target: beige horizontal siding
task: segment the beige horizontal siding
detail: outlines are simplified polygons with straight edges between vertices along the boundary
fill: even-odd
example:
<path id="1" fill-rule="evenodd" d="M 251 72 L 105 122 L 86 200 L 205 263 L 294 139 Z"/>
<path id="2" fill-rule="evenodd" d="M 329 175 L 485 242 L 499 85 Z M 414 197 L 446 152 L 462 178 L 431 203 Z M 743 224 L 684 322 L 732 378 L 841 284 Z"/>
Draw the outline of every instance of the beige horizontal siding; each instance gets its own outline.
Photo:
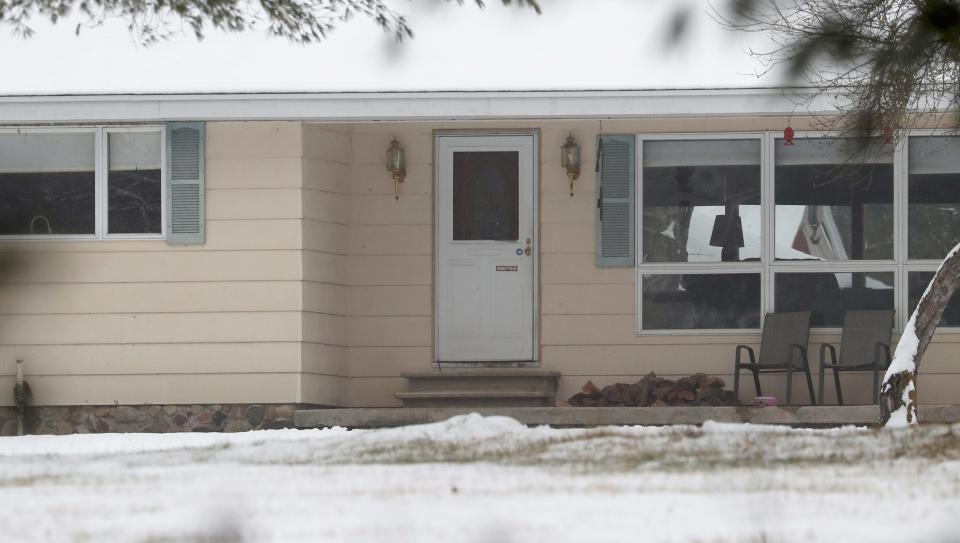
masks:
<path id="1" fill-rule="evenodd" d="M 216 373 L 285 373 L 299 371 L 300 343 L 296 341 L 286 342 L 200 343 L 169 343 L 137 344 L 133 343 L 42 345 L 0 345 L 0 375 L 11 375 L 15 373 L 15 360 L 23 359 L 26 375 L 112 375 Z"/>
<path id="2" fill-rule="evenodd" d="M 628 315 L 633 316 L 635 312 L 635 286 L 631 284 L 589 284 L 585 285 L 567 284 L 550 284 L 541 286 L 541 315 Z"/>
<path id="3" fill-rule="evenodd" d="M 433 347 L 356 347 L 352 346 L 349 350 L 349 365 L 351 377 L 396 377 L 405 372 L 419 372 L 430 371 L 433 367 Z"/>
<path id="4" fill-rule="evenodd" d="M 432 316 L 433 290 L 430 286 L 388 286 L 359 286 L 351 287 L 350 292 L 349 315 L 354 316 Z"/>
<path id="5" fill-rule="evenodd" d="M 393 195 L 381 194 L 357 194 L 352 196 L 352 205 L 350 219 L 351 225 L 431 225 L 431 237 L 432 233 L 433 208 L 434 203 L 432 194 L 410 194 L 405 190 L 401 199 L 395 199 Z"/>
<path id="6" fill-rule="evenodd" d="M 350 199 L 349 195 L 317 190 L 306 189 L 302 191 L 303 205 L 303 218 L 316 221 L 346 225 L 350 215 Z"/>
<path id="7" fill-rule="evenodd" d="M 206 156 L 208 160 L 226 158 L 246 160 L 253 159 L 265 159 L 294 158 L 298 160 L 303 156 L 303 131 L 301 123 L 297 122 L 211 122 L 206 124 Z"/>
<path id="8" fill-rule="evenodd" d="M 206 181 L 207 190 L 214 191 L 222 189 L 277 189 L 282 188 L 299 189 L 302 183 L 300 178 L 301 168 L 301 160 L 296 157 L 287 157 L 283 158 L 255 156 L 219 157 L 212 157 L 208 155 L 205 163 Z"/>
<path id="9" fill-rule="evenodd" d="M 342 256 L 346 256 L 348 251 L 348 242 L 347 237 L 348 229 L 346 225 L 309 220 L 302 220 L 303 236 L 302 246 L 304 250 Z"/>
<path id="10" fill-rule="evenodd" d="M 348 348 L 344 345 L 334 345 L 306 342 L 302 344 L 302 372 L 326 375 L 348 376 Z"/>
<path id="11" fill-rule="evenodd" d="M 324 283 L 319 283 L 311 281 L 303 281 L 303 310 L 308 311 L 336 315 L 347 315 L 347 309 L 349 290 L 347 286 Z"/>
<path id="12" fill-rule="evenodd" d="M 301 219 L 301 191 L 299 187 L 287 188 L 241 189 L 212 189 L 208 187 L 205 194 L 206 200 L 206 216 L 208 220 L 244 220 L 248 221 L 267 219 Z"/>
<path id="13" fill-rule="evenodd" d="M 0 315 L 51 314 L 142 313 L 227 312 L 260 311 L 286 311 L 299 308 L 302 298 L 300 281 L 242 281 L 236 282 L 74 283 L 44 284 L 24 284 L 13 286 L 0 286 Z"/>
<path id="14" fill-rule="evenodd" d="M 295 401 L 298 391 L 299 374 L 295 373 L 284 373 L 222 374 L 91 375 L 42 376 L 30 377 L 30 382 L 36 404 L 42 405 L 90 405 L 143 404 L 243 403 L 282 403 Z"/>
<path id="15" fill-rule="evenodd" d="M 347 378 L 341 376 L 310 373 L 306 372 L 300 375 L 300 399 L 298 403 L 311 404 L 325 406 L 344 406 L 344 397 L 348 391 Z"/>
<path id="16" fill-rule="evenodd" d="M 9 276 L 7 283 L 61 283 L 182 282 L 299 280 L 301 276 L 301 251 L 279 250 L 249 251 L 197 251 L 141 252 L 67 253 L 31 253 L 22 257 L 22 265 Z"/>
<path id="17" fill-rule="evenodd" d="M 296 310 L 284 312 L 153 313 L 109 314 L 65 314 L 0 316 L 0 344 L 15 345 L 44 345 L 142 343 L 223 343 L 246 342 L 301 341 L 301 312 Z"/>
<path id="18" fill-rule="evenodd" d="M 409 285 L 431 285 L 432 278 L 433 258 L 429 255 L 401 256 L 349 256 L 348 265 L 351 286 Z"/>
<path id="19" fill-rule="evenodd" d="M 349 163 L 339 163 L 307 158 L 302 160 L 302 167 L 303 179 L 302 184 L 304 189 L 325 192 L 329 192 L 333 194 L 344 194 L 350 190 L 352 179 L 351 167 Z"/>
<path id="20" fill-rule="evenodd" d="M 372 378 L 362 377 L 353 377 L 348 382 L 347 395 L 345 402 L 347 407 L 401 407 L 401 402 L 393 395 L 408 389 L 406 380 L 399 377 L 376 377 Z"/>
<path id="21" fill-rule="evenodd" d="M 389 173 L 385 169 L 382 154 L 380 162 L 371 164 L 356 164 L 352 169 L 353 174 L 350 185 L 352 194 L 363 195 L 388 195 L 394 198 L 394 182 Z M 399 191 L 401 200 L 408 195 L 429 195 L 433 193 L 433 166 L 429 164 L 416 164 L 408 162 L 404 182 L 400 184 Z"/>
<path id="22" fill-rule="evenodd" d="M 398 255 L 402 256 L 417 255 L 431 256 L 434 236 L 432 226 L 428 225 L 351 225 L 349 233 L 349 249 L 351 255 Z"/>
<path id="23" fill-rule="evenodd" d="M 350 317 L 348 325 L 349 333 L 349 346 L 354 347 L 391 347 L 428 346 L 432 345 L 433 331 L 432 319 L 428 317 L 416 316 L 400 316 L 398 317 Z"/>

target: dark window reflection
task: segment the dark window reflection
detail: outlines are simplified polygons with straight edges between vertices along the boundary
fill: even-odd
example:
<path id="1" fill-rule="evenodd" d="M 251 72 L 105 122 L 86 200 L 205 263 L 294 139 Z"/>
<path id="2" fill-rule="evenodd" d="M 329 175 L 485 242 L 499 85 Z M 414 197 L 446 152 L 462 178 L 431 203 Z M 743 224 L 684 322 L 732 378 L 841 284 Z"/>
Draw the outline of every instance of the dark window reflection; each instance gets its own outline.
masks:
<path id="1" fill-rule="evenodd" d="M 643 143 L 643 240 L 644 262 L 710 262 L 756 260 L 760 258 L 761 232 L 760 189 L 761 185 L 760 144 L 758 140 L 724 140 L 672 141 L 648 141 Z"/>
<path id="2" fill-rule="evenodd" d="M 62 235 L 95 233 L 95 177 L 93 171 L 83 172 L 5 173 L 0 173 L 0 235 Z"/>
<path id="3" fill-rule="evenodd" d="M 908 224 L 909 238 L 908 247 L 909 259 L 942 259 L 960 240 L 960 137 L 911 137 L 909 141 L 908 157 L 909 169 L 908 192 Z"/>
<path id="4" fill-rule="evenodd" d="M 916 308 L 929 283 L 934 278 L 934 272 L 910 272 L 908 275 L 908 288 L 909 302 L 907 310 L 911 314 Z M 946 306 L 940 322 L 940 326 L 960 326 L 960 295 L 955 293 Z"/>
<path id="5" fill-rule="evenodd" d="M 756 329 L 760 327 L 760 274 L 716 274 L 644 275 L 642 279 L 642 325 L 645 330 L 710 329 Z"/>
<path id="6" fill-rule="evenodd" d="M 109 233 L 161 233 L 161 173 L 159 168 L 154 170 L 142 170 L 110 171 L 108 181 Z"/>
<path id="7" fill-rule="evenodd" d="M 496 151 L 492 152 L 455 152 L 453 158 L 453 239 L 457 241 L 464 240 L 483 240 L 514 241 L 519 239 L 519 153 L 515 151 Z"/>
<path id="8" fill-rule="evenodd" d="M 109 147 L 108 152 L 110 167 L 108 178 L 108 232 L 114 234 L 147 233 L 162 233 L 160 147 L 160 132 L 141 133 L 137 132 L 125 133 L 109 133 Z"/>
<path id="9" fill-rule="evenodd" d="M 96 230 L 95 218 L 96 196 L 94 165 L 95 159 L 95 136 L 91 133 L 41 133 L 0 134 L 0 235 L 59 235 L 94 234 Z"/>
<path id="10" fill-rule="evenodd" d="M 776 147 L 775 187 L 776 258 L 780 260 L 888 260 L 893 258 L 893 179 L 892 146 L 861 149 L 848 140 L 817 139 L 813 140 L 796 140 L 795 146 L 786 146 L 778 139 Z"/>
<path id="11" fill-rule="evenodd" d="M 775 278 L 775 304 L 777 312 L 801 311 L 810 310 L 812 314 L 811 322 L 813 326 L 841 327 L 846 310 L 881 310 L 894 308 L 894 274 L 890 271 L 876 273 L 776 273 Z"/>

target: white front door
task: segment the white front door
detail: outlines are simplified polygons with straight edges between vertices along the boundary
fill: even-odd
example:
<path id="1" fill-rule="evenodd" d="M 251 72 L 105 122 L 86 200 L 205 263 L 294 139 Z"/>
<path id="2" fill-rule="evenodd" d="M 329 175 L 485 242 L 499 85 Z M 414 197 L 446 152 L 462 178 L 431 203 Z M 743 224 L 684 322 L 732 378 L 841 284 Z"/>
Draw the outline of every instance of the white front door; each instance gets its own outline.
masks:
<path id="1" fill-rule="evenodd" d="M 531 135 L 443 135 L 437 140 L 438 218 L 437 247 L 437 357 L 440 362 L 534 361 L 534 279 L 536 255 L 535 238 L 535 137 Z"/>

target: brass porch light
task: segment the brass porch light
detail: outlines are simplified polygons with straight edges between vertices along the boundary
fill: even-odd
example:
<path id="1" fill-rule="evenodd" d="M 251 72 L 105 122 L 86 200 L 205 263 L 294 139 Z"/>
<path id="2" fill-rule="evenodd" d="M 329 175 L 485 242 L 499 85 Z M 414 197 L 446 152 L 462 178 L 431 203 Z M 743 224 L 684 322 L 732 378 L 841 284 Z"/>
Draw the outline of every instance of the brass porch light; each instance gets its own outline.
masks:
<path id="1" fill-rule="evenodd" d="M 386 152 L 386 170 L 391 173 L 395 187 L 395 199 L 399 200 L 399 183 L 403 182 L 406 175 L 405 164 L 405 154 L 398 141 L 394 138 Z"/>
<path id="2" fill-rule="evenodd" d="M 566 170 L 570 185 L 570 195 L 572 198 L 574 194 L 573 187 L 574 181 L 579 178 L 581 162 L 580 161 L 580 148 L 575 142 L 572 134 L 567 137 L 566 143 L 561 148 L 561 165 Z"/>

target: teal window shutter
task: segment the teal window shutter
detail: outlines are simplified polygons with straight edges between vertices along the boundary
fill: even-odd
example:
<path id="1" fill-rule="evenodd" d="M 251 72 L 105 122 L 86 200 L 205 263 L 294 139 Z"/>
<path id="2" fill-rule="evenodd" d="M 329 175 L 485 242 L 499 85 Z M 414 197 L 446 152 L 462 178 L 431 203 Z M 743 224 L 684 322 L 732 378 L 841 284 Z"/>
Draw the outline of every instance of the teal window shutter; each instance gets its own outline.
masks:
<path id="1" fill-rule="evenodd" d="M 205 131 L 203 122 L 169 122 L 166 126 L 166 152 L 168 187 L 167 193 L 168 215 L 167 242 L 172 245 L 189 244 L 201 244 L 205 243 L 204 182 Z"/>
<path id="2" fill-rule="evenodd" d="M 598 197 L 597 204 L 598 213 L 597 228 L 597 267 L 635 267 L 635 203 L 636 177 L 635 173 L 636 139 L 635 135 L 599 135 L 598 139 L 597 172 Z"/>

